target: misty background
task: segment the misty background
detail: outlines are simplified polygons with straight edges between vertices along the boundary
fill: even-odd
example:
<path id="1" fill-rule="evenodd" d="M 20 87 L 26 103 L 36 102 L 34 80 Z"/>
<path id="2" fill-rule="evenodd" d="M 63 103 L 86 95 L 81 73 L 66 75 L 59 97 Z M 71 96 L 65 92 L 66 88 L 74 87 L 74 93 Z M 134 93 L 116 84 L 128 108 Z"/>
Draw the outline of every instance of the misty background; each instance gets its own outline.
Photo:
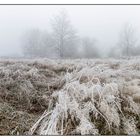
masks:
<path id="1" fill-rule="evenodd" d="M 23 50 L 24 46 L 27 46 L 31 47 L 31 44 L 28 43 L 31 36 L 34 36 L 34 43 L 37 44 L 36 42 L 39 34 L 41 34 L 41 39 L 44 38 L 44 40 L 51 40 L 51 37 L 54 37 L 54 30 L 52 30 L 52 22 L 56 23 L 51 20 L 59 16 L 62 10 L 65 13 L 76 35 L 77 45 L 69 44 L 69 46 L 73 46 L 73 48 L 68 47 L 68 50 L 78 48 L 78 57 L 81 52 L 81 46 L 86 46 L 87 48 L 82 52 L 88 51 L 87 46 L 93 46 L 94 49 L 92 51 L 99 51 L 97 56 L 104 57 L 110 56 L 116 52 L 120 55 L 120 50 L 117 49 L 126 46 L 127 46 L 123 44 L 130 44 L 126 48 L 125 53 L 123 54 L 129 55 L 128 48 L 138 47 L 140 43 L 139 42 L 140 30 L 139 25 L 140 27 L 140 6 L 128 5 L 62 5 L 33 5 L 35 6 L 27 5 L 0 5 L 0 56 L 25 56 L 25 52 Z M 52 42 L 49 42 L 54 50 L 56 49 L 52 39 Z M 37 47 L 41 47 L 40 43 Z M 124 36 L 121 34 L 125 33 Z M 88 54 L 91 52 L 90 49 Z M 86 57 L 86 55 L 83 56 Z"/>

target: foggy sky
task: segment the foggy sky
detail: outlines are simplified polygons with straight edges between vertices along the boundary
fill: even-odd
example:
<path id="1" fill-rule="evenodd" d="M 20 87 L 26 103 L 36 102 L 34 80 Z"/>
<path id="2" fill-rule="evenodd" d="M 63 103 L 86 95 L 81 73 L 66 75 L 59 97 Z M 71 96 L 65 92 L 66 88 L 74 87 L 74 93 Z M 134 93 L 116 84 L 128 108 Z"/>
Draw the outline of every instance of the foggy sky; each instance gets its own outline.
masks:
<path id="1" fill-rule="evenodd" d="M 68 14 L 72 24 L 76 29 L 79 36 L 83 37 L 86 36 L 97 39 L 97 43 L 103 53 L 109 48 L 115 45 L 118 39 L 119 34 L 122 27 L 125 23 L 130 23 L 135 27 L 138 38 L 140 35 L 140 6 L 136 5 L 137 6 L 131 5 L 122 5 L 118 6 L 112 5 L 114 6 L 108 5 L 109 6 L 103 5 L 71 5 L 67 6 L 53 5 L 36 5 L 32 6 L 26 5 L 18 5 L 14 6 L 10 5 L 0 5 L 0 56 L 17 54 L 21 54 L 21 37 L 24 32 L 30 29 L 34 28 L 38 28 L 42 30 L 50 30 L 50 18 L 53 16 L 58 14 L 62 9 L 66 10 Z"/>

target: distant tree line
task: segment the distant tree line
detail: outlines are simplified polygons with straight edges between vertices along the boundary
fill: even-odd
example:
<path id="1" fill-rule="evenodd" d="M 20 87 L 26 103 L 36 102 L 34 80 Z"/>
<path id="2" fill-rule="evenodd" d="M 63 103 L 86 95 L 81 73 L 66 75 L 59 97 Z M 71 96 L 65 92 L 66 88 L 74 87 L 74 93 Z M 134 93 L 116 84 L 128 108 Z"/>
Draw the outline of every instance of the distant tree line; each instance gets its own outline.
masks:
<path id="1" fill-rule="evenodd" d="M 135 30 L 134 29 L 132 25 L 127 23 L 127 24 L 124 25 L 120 33 L 118 42 L 110 51 L 108 55 L 110 57 L 124 57 L 139 56 L 140 54 L 140 46 L 137 39 Z"/>
<path id="2" fill-rule="evenodd" d="M 22 47 L 23 53 L 25 57 L 46 57 L 53 58 L 51 57 L 62 58 L 90 58 L 99 57 L 99 55 L 97 47 L 95 41 L 95 39 L 92 39 L 88 37 L 81 38 L 78 36 L 76 31 L 72 25 L 65 11 L 62 11 L 58 14 L 60 15 L 54 16 L 51 20 L 51 32 L 43 31 L 42 31 L 38 29 L 32 29 L 26 32 L 23 36 L 22 43 Z"/>
<path id="3" fill-rule="evenodd" d="M 98 48 L 97 42 L 94 38 L 84 37 L 79 37 L 75 29 L 72 25 L 65 11 L 61 11 L 58 15 L 54 16 L 51 20 L 51 30 L 50 32 L 46 31 L 42 31 L 38 29 L 32 29 L 28 31 L 23 35 L 22 44 L 22 48 L 24 56 L 25 57 L 38 57 L 59 58 L 97 58 L 102 56 Z M 107 56 L 110 57 L 127 57 L 140 55 L 140 45 L 139 45 L 137 40 L 135 31 L 131 24 L 125 24 L 120 33 L 118 43 L 113 47 L 110 50 Z"/>

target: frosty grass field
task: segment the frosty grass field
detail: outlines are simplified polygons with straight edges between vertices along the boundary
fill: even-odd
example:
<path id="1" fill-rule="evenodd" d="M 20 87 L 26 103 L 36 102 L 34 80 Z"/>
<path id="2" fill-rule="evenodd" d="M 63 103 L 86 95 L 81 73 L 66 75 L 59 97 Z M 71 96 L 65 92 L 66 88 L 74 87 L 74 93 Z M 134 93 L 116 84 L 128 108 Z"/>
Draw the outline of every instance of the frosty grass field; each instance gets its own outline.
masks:
<path id="1" fill-rule="evenodd" d="M 129 59 L 89 59 L 61 60 L 39 59 L 29 60 L 25 59 L 21 60 L 3 59 L 0 60 L 0 135 L 140 135 L 140 58 L 133 58 Z"/>

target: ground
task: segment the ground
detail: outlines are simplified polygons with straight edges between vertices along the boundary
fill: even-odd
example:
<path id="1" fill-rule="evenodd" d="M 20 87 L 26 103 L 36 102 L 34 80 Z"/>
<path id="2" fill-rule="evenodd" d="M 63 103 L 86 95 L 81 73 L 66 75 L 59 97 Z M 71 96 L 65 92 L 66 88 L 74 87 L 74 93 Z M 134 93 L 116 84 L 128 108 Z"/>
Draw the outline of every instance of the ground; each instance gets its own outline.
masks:
<path id="1" fill-rule="evenodd" d="M 3 135 L 139 135 L 140 133 L 140 58 L 130 58 L 128 59 L 76 59 L 70 60 L 30 59 L 15 60 L 9 59 L 1 59 L 0 62 L 0 134 Z"/>

